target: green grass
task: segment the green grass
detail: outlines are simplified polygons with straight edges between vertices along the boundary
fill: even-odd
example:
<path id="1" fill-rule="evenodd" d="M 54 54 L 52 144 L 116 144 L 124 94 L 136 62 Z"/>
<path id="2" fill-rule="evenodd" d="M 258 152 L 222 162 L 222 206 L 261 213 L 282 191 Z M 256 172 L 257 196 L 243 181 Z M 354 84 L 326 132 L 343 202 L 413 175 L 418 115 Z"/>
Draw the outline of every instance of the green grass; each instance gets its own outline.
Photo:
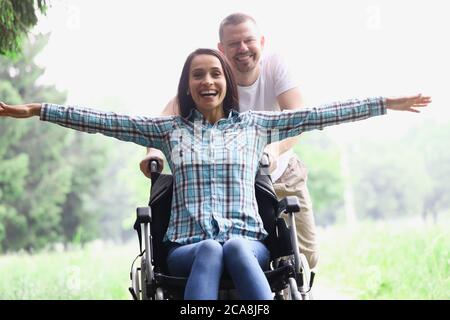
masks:
<path id="1" fill-rule="evenodd" d="M 53 300 L 68 299 L 72 300 L 79 299 L 101 299 L 105 300 L 116 299 L 131 299 L 128 289 L 130 284 L 129 275 L 132 260 L 137 255 L 138 246 L 106 246 L 92 245 L 83 249 L 75 249 L 64 252 L 46 252 L 33 255 L 23 254 L 12 254 L 0 256 L 0 299 L 26 299 L 44 299 Z"/>
<path id="2" fill-rule="evenodd" d="M 344 227 L 334 227 L 320 233 L 321 252 L 316 283 L 326 283 L 351 298 L 360 299 L 450 299 L 449 256 L 450 240 L 448 224 L 432 226 L 412 226 L 404 224 L 365 223 L 359 225 L 351 232 Z M 9 254 L 0 256 L 0 299 L 49 299 L 53 300 L 66 299 L 131 299 L 128 289 L 130 284 L 129 275 L 131 263 L 138 251 L 138 242 L 127 245 L 117 246 L 107 245 L 99 246 L 94 244 L 82 249 L 74 249 L 63 252 L 45 252 L 33 255 L 23 254 Z"/>
<path id="3" fill-rule="evenodd" d="M 343 289 L 356 299 L 450 299 L 450 257 L 449 253 L 450 243 L 449 224 L 431 226 L 417 224 L 411 225 L 399 223 L 395 224 L 381 223 L 366 223 L 358 225 L 352 232 L 346 227 L 334 227 L 321 235 L 321 260 L 319 264 L 318 277 Z"/>

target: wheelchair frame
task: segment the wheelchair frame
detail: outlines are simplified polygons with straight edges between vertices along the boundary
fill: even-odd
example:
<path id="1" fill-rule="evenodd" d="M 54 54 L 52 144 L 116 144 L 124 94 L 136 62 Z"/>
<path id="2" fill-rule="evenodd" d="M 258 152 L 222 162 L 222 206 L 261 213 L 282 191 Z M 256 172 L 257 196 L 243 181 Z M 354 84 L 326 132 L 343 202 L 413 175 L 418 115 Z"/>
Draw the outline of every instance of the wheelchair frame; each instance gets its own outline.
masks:
<path id="1" fill-rule="evenodd" d="M 285 221 L 280 218 L 281 214 L 287 214 L 288 218 L 288 232 L 290 240 L 291 250 L 291 255 L 277 257 L 271 261 L 271 270 L 265 271 L 266 276 L 274 293 L 274 299 L 279 300 L 307 300 L 312 299 L 311 289 L 314 281 L 315 272 L 310 270 L 306 257 L 299 250 L 294 215 L 300 211 L 300 205 L 296 196 L 289 196 L 278 202 L 278 209 L 276 215 L 276 219 L 285 227 L 275 226 L 276 237 L 280 236 L 278 232 L 287 233 Z M 135 224 L 135 228 L 138 234 L 141 252 L 133 261 L 130 274 L 131 286 L 129 290 L 134 300 L 162 300 L 167 299 L 170 295 L 162 282 L 157 279 L 170 276 L 154 271 L 154 250 L 151 231 L 152 215 L 151 206 L 137 208 L 136 212 L 137 216 Z M 153 186 L 159 176 L 157 169 L 157 161 L 151 161 L 150 166 L 152 185 Z M 219 296 L 226 299 L 233 295 L 231 287 L 224 288 L 221 283 L 221 291 Z M 169 277 L 180 283 L 186 280 L 187 278 Z M 270 283 L 269 277 L 278 280 L 276 284 Z M 142 233 L 144 241 L 144 250 L 142 250 Z M 135 262 L 139 257 L 141 262 L 135 265 Z M 261 165 L 261 170 L 269 165 Z"/>

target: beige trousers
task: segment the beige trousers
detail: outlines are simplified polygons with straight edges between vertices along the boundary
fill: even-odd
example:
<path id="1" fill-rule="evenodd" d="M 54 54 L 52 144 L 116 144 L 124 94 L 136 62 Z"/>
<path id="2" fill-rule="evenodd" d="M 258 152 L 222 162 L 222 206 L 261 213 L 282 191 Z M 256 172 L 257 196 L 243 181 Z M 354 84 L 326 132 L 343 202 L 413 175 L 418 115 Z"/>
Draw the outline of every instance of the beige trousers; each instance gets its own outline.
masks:
<path id="1" fill-rule="evenodd" d="M 304 254 L 308 261 L 310 268 L 314 268 L 317 264 L 319 255 L 318 252 L 318 245 L 316 237 L 316 231 L 315 222 L 313 214 L 312 203 L 309 192 L 307 188 L 307 177 L 308 171 L 305 165 L 295 155 L 290 158 L 288 166 L 280 178 L 274 182 L 273 186 L 278 198 L 281 199 L 287 196 L 297 196 L 299 200 L 301 209 L 300 212 L 295 214 L 295 220 L 297 232 L 299 247 L 300 252 Z"/>

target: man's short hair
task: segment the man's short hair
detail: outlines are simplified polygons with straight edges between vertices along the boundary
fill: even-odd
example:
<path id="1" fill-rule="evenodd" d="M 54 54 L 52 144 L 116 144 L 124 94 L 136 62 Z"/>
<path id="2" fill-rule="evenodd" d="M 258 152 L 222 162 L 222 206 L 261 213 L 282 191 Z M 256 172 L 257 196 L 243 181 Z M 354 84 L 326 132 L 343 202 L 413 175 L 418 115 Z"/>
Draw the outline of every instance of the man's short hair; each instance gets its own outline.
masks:
<path id="1" fill-rule="evenodd" d="M 219 31 L 219 38 L 222 43 L 223 38 L 224 28 L 229 25 L 237 25 L 245 22 L 251 20 L 256 26 L 256 22 L 254 18 L 249 15 L 242 13 L 233 13 L 224 18 L 220 24 Z"/>

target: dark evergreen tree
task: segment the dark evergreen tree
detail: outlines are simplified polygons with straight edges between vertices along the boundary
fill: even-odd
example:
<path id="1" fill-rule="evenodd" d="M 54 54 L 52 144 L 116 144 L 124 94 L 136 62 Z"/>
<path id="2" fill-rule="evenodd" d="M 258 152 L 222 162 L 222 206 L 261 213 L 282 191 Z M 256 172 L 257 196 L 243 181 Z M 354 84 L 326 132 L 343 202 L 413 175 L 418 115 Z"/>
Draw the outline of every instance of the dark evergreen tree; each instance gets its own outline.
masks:
<path id="1" fill-rule="evenodd" d="M 96 185 L 100 179 L 106 158 L 105 147 L 82 134 L 34 119 L 21 122 L 4 119 L 0 123 L 0 184 L 0 250 L 17 250 L 23 248 L 29 251 L 41 248 L 52 242 L 71 242 L 75 240 L 86 242 L 98 236 L 98 223 L 100 213 L 87 210 L 85 203 L 96 196 Z M 24 46 L 23 53 L 15 62 L 0 56 L 0 98 L 9 103 L 18 103 L 34 101 L 40 102 L 65 103 L 66 93 L 58 91 L 54 86 L 39 85 L 38 80 L 45 70 L 34 62 L 35 57 L 48 42 L 48 36 L 37 36 L 31 44 Z"/>
<path id="2" fill-rule="evenodd" d="M 38 18 L 38 12 L 45 14 L 48 0 L 0 0 L 0 55 L 6 55 L 10 57 L 15 57 L 21 50 L 22 44 L 25 39 L 27 34 L 31 28 L 37 24 Z"/>

